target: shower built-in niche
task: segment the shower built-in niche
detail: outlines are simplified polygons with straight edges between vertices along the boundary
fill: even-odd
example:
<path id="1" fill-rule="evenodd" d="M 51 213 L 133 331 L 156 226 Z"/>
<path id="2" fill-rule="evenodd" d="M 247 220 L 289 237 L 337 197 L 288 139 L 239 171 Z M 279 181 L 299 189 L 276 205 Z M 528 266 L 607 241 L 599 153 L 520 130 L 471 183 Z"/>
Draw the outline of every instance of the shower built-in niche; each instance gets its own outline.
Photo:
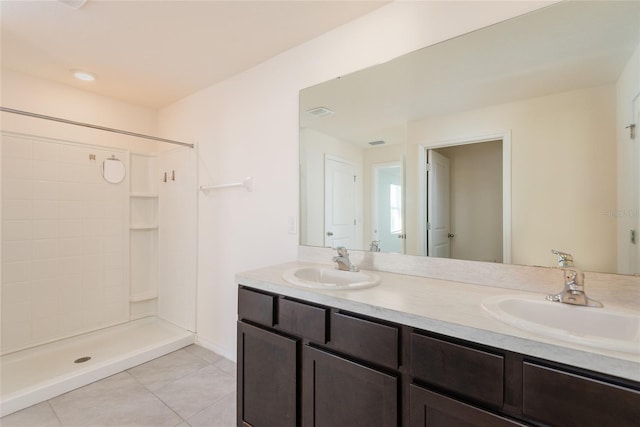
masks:
<path id="1" fill-rule="evenodd" d="M 148 154 L 130 153 L 131 170 L 130 185 L 130 217 L 129 221 L 130 257 L 130 319 L 135 319 L 157 314 L 158 288 L 158 262 L 159 222 L 158 218 L 159 200 L 159 189 L 158 156 L 154 154 Z"/>

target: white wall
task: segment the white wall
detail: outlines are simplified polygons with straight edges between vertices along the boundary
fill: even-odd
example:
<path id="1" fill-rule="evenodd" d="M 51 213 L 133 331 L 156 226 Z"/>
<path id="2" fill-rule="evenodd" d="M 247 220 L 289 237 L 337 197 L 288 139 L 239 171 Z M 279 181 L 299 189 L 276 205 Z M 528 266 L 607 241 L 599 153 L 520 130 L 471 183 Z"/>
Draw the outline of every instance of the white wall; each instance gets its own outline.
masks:
<path id="1" fill-rule="evenodd" d="M 461 113 L 416 121 L 409 124 L 409 144 L 437 145 L 447 141 L 510 131 L 512 146 L 511 165 L 512 180 L 512 260 L 513 264 L 554 266 L 554 259 L 550 254 L 551 248 L 573 253 L 578 268 L 586 264 L 590 271 L 611 272 L 617 269 L 616 219 L 604 214 L 616 206 L 616 173 L 597 173 L 616 170 L 615 131 L 615 87 L 606 85 L 482 108 Z"/>
<path id="2" fill-rule="evenodd" d="M 159 117 L 159 130 L 165 137 L 196 141 L 200 146 L 200 184 L 234 182 L 249 174 L 255 178 L 255 192 L 229 191 L 199 197 L 198 337 L 202 343 L 230 357 L 235 357 L 235 325 L 237 306 L 234 272 L 291 260 L 297 256 L 298 235 L 287 233 L 287 217 L 298 215 L 298 93 L 300 89 L 391 59 L 400 55 L 544 6 L 553 2 L 472 2 L 394 2 L 363 17 L 271 59 L 247 71 L 197 93 L 162 110 Z"/>
<path id="3" fill-rule="evenodd" d="M 306 222 L 300 222 L 300 234 L 303 244 L 313 246 L 324 246 L 325 212 L 325 155 L 331 155 L 351 162 L 355 165 L 357 177 L 363 178 L 363 149 L 312 129 L 300 129 L 300 185 L 302 193 L 306 194 L 300 207 L 301 218 L 305 218 Z M 356 233 L 356 245 L 362 245 L 362 208 L 361 197 L 363 190 L 361 178 L 357 186 L 358 198 L 356 202 L 356 218 L 358 226 Z"/>
<path id="4" fill-rule="evenodd" d="M 40 79 L 6 69 L 2 69 L 0 75 L 0 104 L 4 107 L 109 127 L 140 133 L 154 135 L 156 128 L 157 112 L 152 109 L 134 105 L 106 97 L 97 95 L 68 86 Z M 2 130 L 72 141 L 128 149 L 141 152 L 157 150 L 157 143 L 133 137 L 16 115 L 2 112 L 0 116 Z"/>
<path id="5" fill-rule="evenodd" d="M 197 233 L 197 170 L 193 170 L 197 159 L 196 150 L 186 147 L 182 147 L 164 151 L 159 157 L 159 174 L 168 173 L 168 182 L 159 182 L 158 239 L 159 254 L 158 271 L 158 316 L 191 331 L 196 331 L 196 315 Z"/>

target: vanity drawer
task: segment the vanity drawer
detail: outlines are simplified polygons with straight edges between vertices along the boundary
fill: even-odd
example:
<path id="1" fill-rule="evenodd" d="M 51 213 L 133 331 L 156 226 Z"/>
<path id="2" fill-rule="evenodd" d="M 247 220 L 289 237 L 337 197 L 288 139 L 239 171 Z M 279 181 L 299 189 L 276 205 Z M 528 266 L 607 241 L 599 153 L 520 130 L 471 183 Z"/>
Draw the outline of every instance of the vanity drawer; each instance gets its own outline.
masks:
<path id="1" fill-rule="evenodd" d="M 583 427 L 594 426 L 605 426 L 628 427 L 640 425 L 640 391 L 634 390 L 571 373 L 565 372 L 524 361 L 523 368 L 523 413 L 526 418 L 554 426 L 578 426 Z"/>
<path id="2" fill-rule="evenodd" d="M 416 379 L 439 388 L 489 405 L 498 408 L 502 408 L 504 395 L 504 356 L 414 333 L 411 336 L 410 350 L 411 356 L 411 373 Z"/>
<path id="3" fill-rule="evenodd" d="M 274 314 L 276 313 L 275 307 L 277 296 L 257 292 L 243 287 L 238 289 L 238 316 L 239 320 L 250 320 L 268 326 L 273 326 L 275 322 Z"/>
<path id="4" fill-rule="evenodd" d="M 283 298 L 280 298 L 278 314 L 279 319 L 278 322 L 280 329 L 305 338 L 324 344 L 326 340 L 327 309 Z"/>
<path id="5" fill-rule="evenodd" d="M 342 313 L 332 312 L 330 320 L 330 343 L 333 348 L 349 355 L 384 366 L 394 369 L 399 369 L 399 328 L 355 317 Z"/>
<path id="6" fill-rule="evenodd" d="M 412 384 L 410 384 L 410 399 L 409 408 L 410 418 L 409 427 L 447 427 L 454 426 L 477 427 L 525 427 L 526 425 L 521 423 L 456 400 Z"/>

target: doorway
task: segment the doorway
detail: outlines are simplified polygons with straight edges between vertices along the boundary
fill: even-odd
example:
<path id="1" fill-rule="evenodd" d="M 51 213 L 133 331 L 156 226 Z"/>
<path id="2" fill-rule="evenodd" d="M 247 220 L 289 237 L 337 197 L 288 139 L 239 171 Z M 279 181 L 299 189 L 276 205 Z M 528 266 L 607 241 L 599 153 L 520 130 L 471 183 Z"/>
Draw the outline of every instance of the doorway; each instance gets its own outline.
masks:
<path id="1" fill-rule="evenodd" d="M 420 173 L 421 179 L 420 206 L 422 211 L 419 243 L 422 255 L 487 262 L 510 263 L 510 246 L 510 140 L 507 134 L 499 134 L 494 136 L 420 147 Z"/>
<path id="2" fill-rule="evenodd" d="M 405 239 L 403 209 L 403 174 L 401 162 L 378 163 L 373 165 L 373 185 L 372 234 L 373 238 L 372 247 L 374 246 L 380 251 L 388 253 L 404 253 L 404 243 Z"/>

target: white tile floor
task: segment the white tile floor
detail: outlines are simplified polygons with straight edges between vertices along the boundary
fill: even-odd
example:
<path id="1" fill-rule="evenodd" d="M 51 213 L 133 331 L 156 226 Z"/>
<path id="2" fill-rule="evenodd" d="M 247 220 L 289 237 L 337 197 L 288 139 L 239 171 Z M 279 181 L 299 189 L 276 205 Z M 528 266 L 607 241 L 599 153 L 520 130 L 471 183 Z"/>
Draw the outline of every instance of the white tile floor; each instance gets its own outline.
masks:
<path id="1" fill-rule="evenodd" d="M 97 427 L 101 426 L 122 427 L 127 426 L 232 427 L 236 425 L 236 367 L 234 363 L 197 345 L 192 345 L 99 381 L 4 417 L 0 421 L 1 427 Z"/>

